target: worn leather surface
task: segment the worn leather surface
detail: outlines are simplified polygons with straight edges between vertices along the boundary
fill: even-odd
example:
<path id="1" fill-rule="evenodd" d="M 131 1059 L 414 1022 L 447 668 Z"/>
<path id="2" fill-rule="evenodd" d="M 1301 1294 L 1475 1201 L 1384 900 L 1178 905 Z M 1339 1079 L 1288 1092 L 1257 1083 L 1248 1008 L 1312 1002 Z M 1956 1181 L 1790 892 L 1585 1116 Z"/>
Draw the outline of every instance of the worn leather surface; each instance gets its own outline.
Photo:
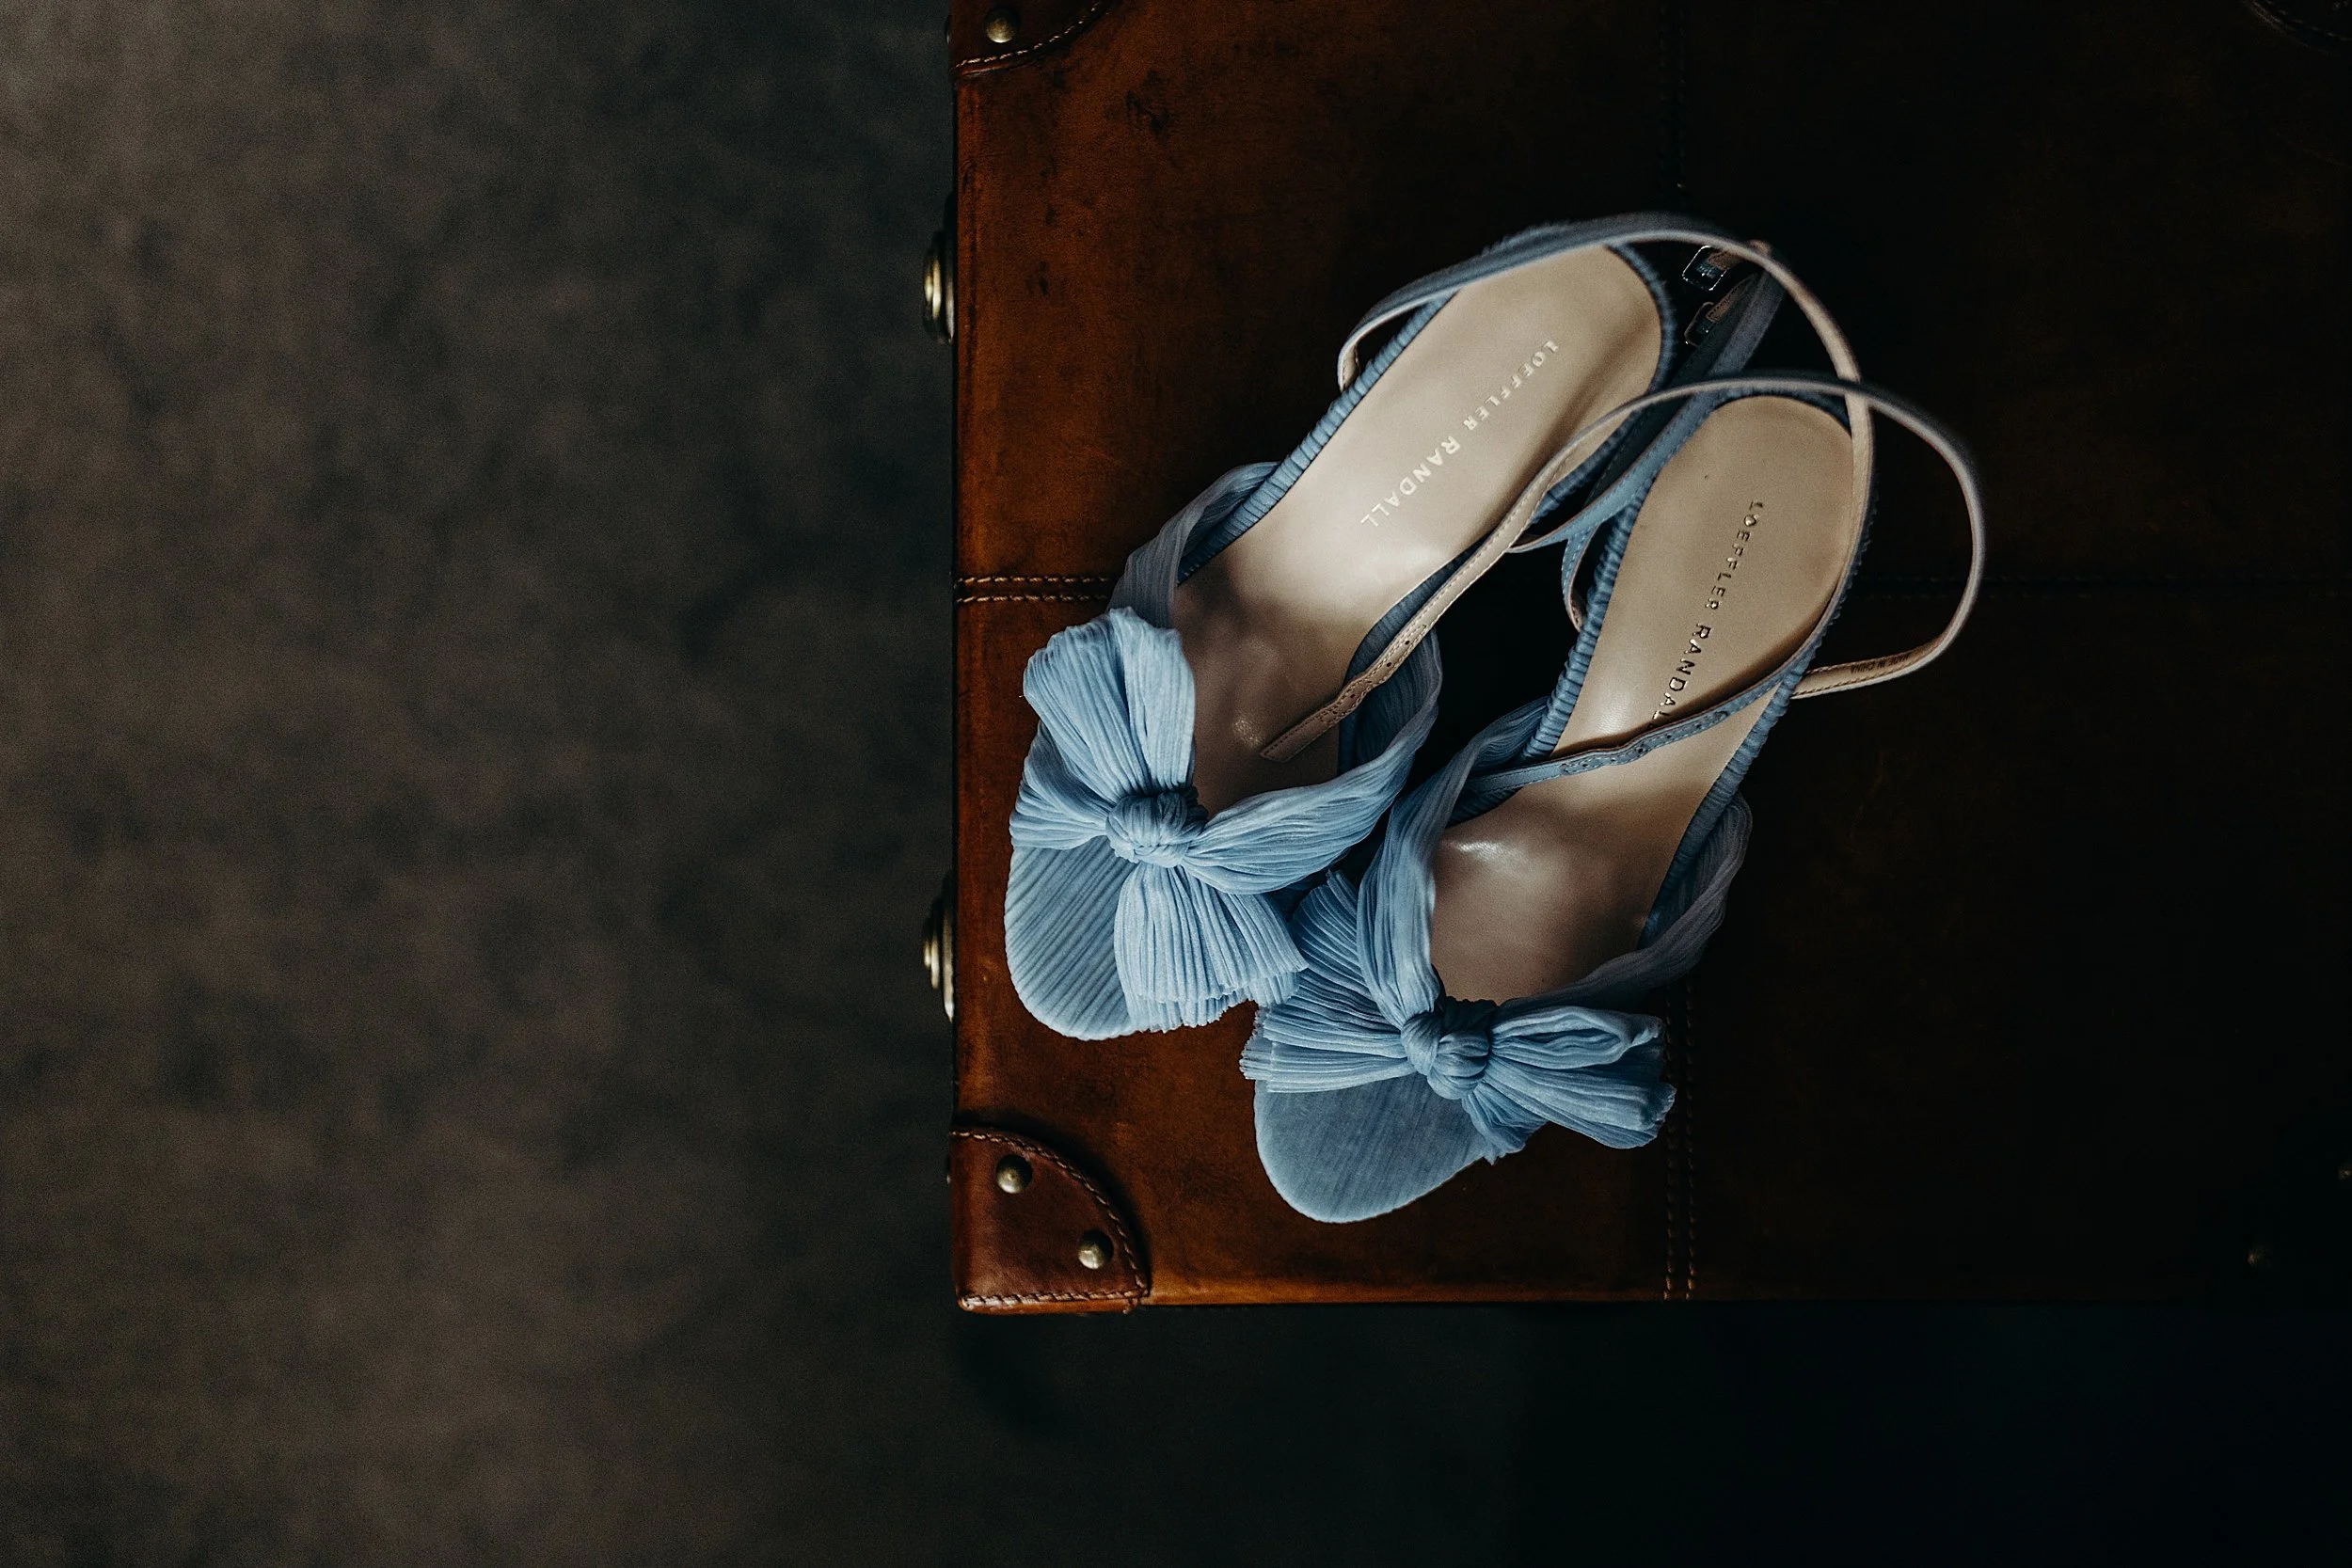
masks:
<path id="1" fill-rule="evenodd" d="M 956 1212 L 953 1239 L 960 1304 L 973 1311 L 1097 1310 L 1132 1307 L 1149 1294 L 1147 1263 L 1138 1247 L 1136 1230 L 1104 1183 L 1041 1140 L 989 1127 L 963 1126 L 952 1132 L 948 1179 Z"/>
<path id="2" fill-rule="evenodd" d="M 2281 1242 L 2296 1263 L 2249 1268 L 2265 1236 L 2330 1236 L 2312 1181 L 2352 1131 L 2352 1072 L 2330 985 L 2345 959 L 2344 788 L 2346 530 L 2344 166 L 2266 84 L 2310 51 L 2228 0 L 2048 8 L 1946 3 L 1875 12 L 1817 1 L 1488 7 L 1458 17 L 1380 0 L 1242 0 L 1211 12 L 1164 0 L 1118 0 L 1054 50 L 958 78 L 958 1115 L 1038 1135 L 1115 1183 L 1152 1259 L 1151 1301 L 1902 1296 L 2166 1299 L 2336 1291 L 2344 1249 Z M 1123 556 L 1225 467 L 1285 452 L 1328 401 L 1331 352 L 1359 312 L 1389 288 L 1533 222 L 1674 204 L 1772 237 L 1841 315 L 1867 372 L 1943 414 L 1977 449 L 1993 509 L 1993 584 L 1960 649 L 1913 682 L 1799 705 L 1751 775 L 1757 837 L 1724 933 L 1673 1014 L 1677 1107 L 1658 1145 L 1616 1155 L 1556 1132 L 1390 1217 L 1335 1228 L 1293 1214 L 1258 1171 L 1238 1057 L 1248 1014 L 1184 1034 L 1082 1045 L 1029 1021 L 1005 979 L 1001 929 L 1007 818 L 1032 729 L 1019 671 L 1051 633 L 1098 612 Z M 1933 462 L 1892 438 L 1871 559 L 1827 657 L 1885 652 L 1931 631 L 1954 585 L 1959 527 Z M 1499 572 L 1447 620 L 1444 745 L 1554 677 L 1566 636 L 1539 569 Z"/>

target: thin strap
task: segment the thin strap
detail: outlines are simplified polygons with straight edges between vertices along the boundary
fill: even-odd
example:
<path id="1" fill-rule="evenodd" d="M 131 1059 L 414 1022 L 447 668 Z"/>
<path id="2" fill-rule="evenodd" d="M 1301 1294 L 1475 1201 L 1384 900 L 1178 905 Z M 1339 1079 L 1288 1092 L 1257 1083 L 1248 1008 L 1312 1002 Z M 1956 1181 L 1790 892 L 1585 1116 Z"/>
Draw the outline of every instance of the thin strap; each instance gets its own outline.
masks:
<path id="1" fill-rule="evenodd" d="M 1832 385 L 1847 392 L 1855 461 L 1855 515 L 1867 506 L 1874 450 L 1866 399 L 1851 392 L 1861 380 L 1858 364 L 1841 330 L 1816 296 L 1762 242 L 1742 242 L 1672 215 L 1639 215 L 1536 231 L 1403 290 L 1376 307 L 1351 334 L 1341 354 L 1342 385 L 1349 385 L 1360 339 L 1379 325 L 1477 279 L 1577 248 L 1613 243 L 1676 242 L 1708 245 L 1757 265 L 1782 286 L 1823 343 L 1837 377 Z M 1265 761 L 1287 762 L 1340 723 L 1395 672 L 1453 603 L 1523 536 L 1551 488 L 1573 472 L 1581 450 L 1610 433 L 1626 418 L 1646 408 L 1716 389 L 1751 387 L 1757 378 L 1737 377 L 1692 383 L 1645 394 L 1607 412 L 1573 435 L 1524 488 L 1493 530 L 1402 627 L 1374 661 L 1347 682 L 1332 699 L 1294 724 L 1259 752 Z"/>
<path id="2" fill-rule="evenodd" d="M 1262 749 L 1260 756 L 1274 763 L 1290 760 L 1339 724 L 1401 667 L 1404 661 L 1434 627 L 1446 610 L 1502 557 L 1532 522 L 1549 491 L 1573 472 L 1579 458 L 1578 450 L 1597 428 L 1591 425 L 1554 455 L 1520 491 L 1502 520 L 1477 546 L 1463 558 L 1434 594 L 1405 622 L 1371 663 L 1346 682 L 1335 696 Z"/>
<path id="3" fill-rule="evenodd" d="M 1746 241 L 1685 215 L 1649 213 L 1535 229 L 1505 240 L 1489 250 L 1405 286 L 1375 304 L 1343 341 L 1338 358 L 1338 382 L 1343 390 L 1352 385 L 1359 372 L 1363 340 L 1384 325 L 1472 283 L 1577 250 L 1619 245 L 1681 243 L 1719 249 L 1759 266 L 1785 287 L 1831 348 L 1832 366 L 1841 377 L 1858 380 L 1860 372 L 1844 340 L 1819 303 L 1761 241 Z"/>
<path id="4" fill-rule="evenodd" d="M 1944 459 L 1958 482 L 1966 508 L 1971 546 L 1970 565 L 1958 604 L 1943 631 L 1928 642 L 1899 654 L 1810 670 L 1796 683 L 1793 697 L 1816 696 L 1890 681 L 1921 670 L 1949 648 L 1974 610 L 1982 579 L 1986 543 L 1982 500 L 1975 467 L 1960 440 L 1925 411 L 1883 389 L 1812 372 L 1777 372 L 1693 383 L 1632 401 L 1618 411 L 1628 412 L 1650 403 L 1712 391 L 1832 394 L 1877 409 L 1921 438 Z M 1769 693 L 1813 652 L 1843 595 L 1841 590 L 1796 652 L 1777 669 L 1741 691 L 1695 715 L 1640 733 L 1629 739 L 1564 753 L 1480 776 L 1477 798 L 1490 801 L 1539 781 L 1628 762 L 1710 727 Z"/>
<path id="5" fill-rule="evenodd" d="M 1737 376 L 1692 383 L 1673 390 L 1685 395 L 1719 390 L 1789 394 L 1815 393 L 1843 397 L 1851 410 L 1858 404 L 1879 411 L 1918 437 L 1943 459 L 1960 487 L 1965 509 L 1970 548 L 1969 563 L 1961 594 L 1945 626 L 1931 641 L 1899 653 L 1807 670 L 1792 694 L 1800 699 L 1884 683 L 1916 673 L 1949 650 L 1974 610 L 1983 580 L 1988 545 L 1983 502 L 1976 465 L 1959 437 L 1933 417 L 1907 400 L 1882 388 L 1815 372 L 1789 372 Z M 1816 630 L 1824 630 L 1836 607 L 1834 600 Z"/>
<path id="6" fill-rule="evenodd" d="M 1588 501 L 1572 515 L 1520 539 L 1511 547 L 1514 554 L 1534 552 L 1580 535 L 1588 549 L 1599 521 L 1614 517 L 1636 500 L 1667 460 L 1708 415 L 1712 408 L 1686 406 L 1665 422 L 1649 441 L 1623 452 Z M 1767 276 L 1741 282 L 1708 307 L 1732 316 L 1732 325 L 1721 328 L 1687 359 L 1682 371 L 1693 379 L 1740 372 L 1777 313 L 1786 293 Z M 1737 355 L 1728 370 L 1716 370 L 1725 353 Z"/>

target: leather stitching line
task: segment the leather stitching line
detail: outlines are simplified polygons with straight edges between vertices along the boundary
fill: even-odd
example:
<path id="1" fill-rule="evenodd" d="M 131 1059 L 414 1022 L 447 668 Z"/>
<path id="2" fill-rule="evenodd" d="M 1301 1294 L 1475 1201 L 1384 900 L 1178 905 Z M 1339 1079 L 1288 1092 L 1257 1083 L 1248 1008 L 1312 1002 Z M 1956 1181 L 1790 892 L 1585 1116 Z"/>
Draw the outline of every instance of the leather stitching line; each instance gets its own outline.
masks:
<path id="1" fill-rule="evenodd" d="M 1108 8 L 1111 0 L 1094 0 L 1093 4 L 1074 21 L 1059 31 L 1028 45 L 1003 53 L 957 62 L 958 69 L 965 74 L 975 74 L 1004 67 L 1066 40 L 1088 25 Z"/>
<path id="2" fill-rule="evenodd" d="M 1091 1292 L 1043 1291 L 1007 1295 L 1003 1294 L 967 1293 L 960 1295 L 959 1303 L 966 1306 L 988 1307 L 1014 1306 L 1045 1303 L 1065 1303 L 1104 1301 L 1133 1302 L 1136 1299 L 1125 1291 L 1107 1291 Z"/>
<path id="3" fill-rule="evenodd" d="M 1106 600 L 1116 585 L 1115 578 L 1073 574 L 1037 574 L 1029 575 L 987 575 L 956 579 L 956 600 L 959 604 L 1011 602 L 1087 603 Z M 1012 591 L 974 593 L 969 590 L 1000 588 Z"/>
<path id="4" fill-rule="evenodd" d="M 1045 1145 L 1012 1133 L 975 1128 L 951 1129 L 950 1138 L 1001 1145 L 1041 1158 L 1076 1182 L 1094 1201 L 1113 1231 L 1122 1266 L 1133 1290 L 1093 1292 L 1038 1292 L 993 1298 L 974 1296 L 965 1298 L 1011 1305 L 1026 1301 L 1141 1300 L 1149 1296 L 1149 1287 L 1141 1272 L 1140 1258 L 1119 1208 L 1090 1178 Z"/>

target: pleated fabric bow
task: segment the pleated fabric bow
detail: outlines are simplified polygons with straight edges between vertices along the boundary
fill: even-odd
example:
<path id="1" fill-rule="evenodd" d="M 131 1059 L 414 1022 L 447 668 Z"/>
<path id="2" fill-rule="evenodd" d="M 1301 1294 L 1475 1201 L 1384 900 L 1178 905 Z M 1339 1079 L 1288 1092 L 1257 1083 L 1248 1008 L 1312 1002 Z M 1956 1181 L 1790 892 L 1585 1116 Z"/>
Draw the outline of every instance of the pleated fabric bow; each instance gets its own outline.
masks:
<path id="1" fill-rule="evenodd" d="M 1178 634 L 1123 607 L 1055 637 L 1028 666 L 1023 689 L 1041 721 L 1010 825 L 1014 857 L 1007 901 L 1007 956 L 1016 990 L 1034 1016 L 1065 1034 L 1089 1038 L 1204 1023 L 1244 1000 L 1272 1005 L 1290 995 L 1302 960 L 1273 895 L 1322 870 L 1369 832 L 1396 793 L 1435 713 L 1435 648 L 1402 686 L 1413 718 L 1385 736 L 1377 754 L 1326 784 L 1251 796 L 1210 816 L 1192 792 L 1195 690 Z"/>
<path id="2" fill-rule="evenodd" d="M 1480 776 L 1522 758 L 1545 715 L 1541 701 L 1498 720 L 1391 814 L 1384 838 L 1359 880 L 1335 872 L 1297 905 L 1290 928 L 1306 966 L 1286 1000 L 1261 1012 L 1241 1068 L 1260 1086 L 1260 1151 L 1283 1196 L 1318 1218 L 1363 1218 L 1412 1200 L 1476 1157 L 1492 1161 L 1517 1151 L 1548 1121 L 1617 1148 L 1650 1141 L 1675 1100 L 1664 1082 L 1660 1021 L 1620 1007 L 1692 969 L 1723 917 L 1725 898 L 1748 842 L 1748 810 L 1734 795 L 1667 881 L 1645 942 L 1567 987 L 1537 996 L 1473 1002 L 1448 996 L 1430 958 L 1434 847 Z M 1458 1117 L 1403 1088 L 1411 1082 L 1458 1109 Z"/>
<path id="3" fill-rule="evenodd" d="M 1632 1148 L 1650 1141 L 1675 1093 L 1664 1084 L 1658 1019 L 1539 998 L 1502 1004 L 1463 1001 L 1442 995 L 1434 970 L 1385 971 L 1369 923 L 1379 920 L 1378 899 L 1338 874 L 1309 895 L 1291 926 L 1307 965 L 1287 1000 L 1263 1013 L 1243 1059 L 1243 1071 L 1271 1092 L 1326 1092 L 1416 1075 L 1440 1099 L 1458 1101 L 1489 1161 L 1516 1152 L 1548 1121 L 1570 1128 L 1613 1148 Z"/>

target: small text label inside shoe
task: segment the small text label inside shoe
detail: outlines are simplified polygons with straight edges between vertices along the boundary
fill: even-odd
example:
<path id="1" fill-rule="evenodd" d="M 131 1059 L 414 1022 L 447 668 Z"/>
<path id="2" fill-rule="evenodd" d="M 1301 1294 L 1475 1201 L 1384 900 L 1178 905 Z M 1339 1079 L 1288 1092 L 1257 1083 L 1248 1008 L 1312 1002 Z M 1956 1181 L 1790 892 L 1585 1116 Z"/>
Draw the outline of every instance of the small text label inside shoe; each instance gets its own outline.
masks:
<path id="1" fill-rule="evenodd" d="M 1763 519 L 1765 502 L 1754 499 L 1747 507 L 1722 564 L 1708 586 L 1702 613 L 1711 615 L 1722 610 L 1741 562 Z M 1692 683 L 1713 630 L 1712 622 L 1695 621 L 1683 655 L 1664 683 L 1663 694 L 1651 718 L 1652 723 L 1665 716 L 1679 701 Z"/>
<path id="2" fill-rule="evenodd" d="M 1449 435 L 1437 437 L 1429 451 L 1417 459 L 1401 480 L 1361 515 L 1359 521 L 1376 529 L 1401 512 L 1407 501 L 1442 468 L 1447 459 L 1461 454 L 1464 437 Z M 1562 353 L 1557 342 L 1549 338 L 1483 400 L 1459 419 L 1463 432 L 1474 434 L 1502 408 L 1506 401 Z"/>

